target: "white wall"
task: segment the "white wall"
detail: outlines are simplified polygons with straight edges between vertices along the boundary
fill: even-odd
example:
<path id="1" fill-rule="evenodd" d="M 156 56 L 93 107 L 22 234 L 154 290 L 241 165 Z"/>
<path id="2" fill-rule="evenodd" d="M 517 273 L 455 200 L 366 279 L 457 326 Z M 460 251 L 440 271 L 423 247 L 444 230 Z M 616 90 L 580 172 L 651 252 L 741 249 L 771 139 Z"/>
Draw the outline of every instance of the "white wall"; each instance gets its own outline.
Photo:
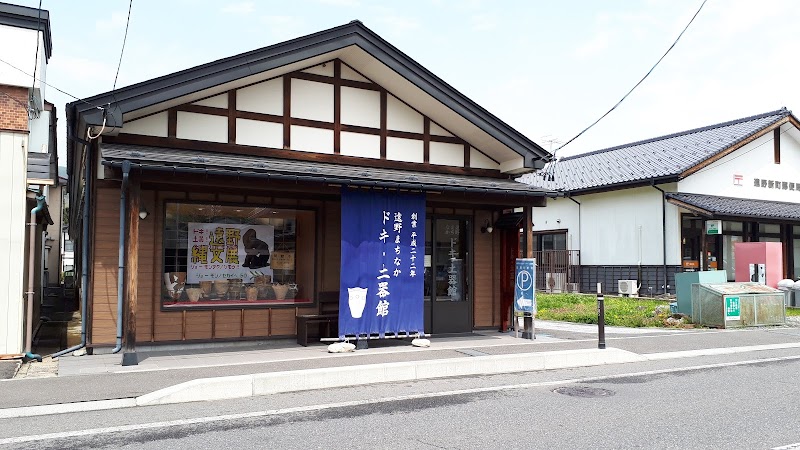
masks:
<path id="1" fill-rule="evenodd" d="M 27 135 L 20 133 L 0 132 L 0 211 L 4 211 L 0 216 L 0 354 L 19 353 L 23 348 L 23 287 L 25 252 L 26 186 Z"/>
<path id="2" fill-rule="evenodd" d="M 292 125 L 290 129 L 291 136 L 290 141 L 292 150 L 320 153 L 324 153 L 333 154 L 333 130 L 315 128 Z"/>
<path id="3" fill-rule="evenodd" d="M 228 120 L 227 116 L 219 116 L 177 111 L 176 138 L 202 141 L 228 143 Z"/>
<path id="4" fill-rule="evenodd" d="M 32 75 L 36 68 L 36 78 L 46 81 L 46 53 L 43 38 L 43 33 L 33 30 L 14 27 L 4 25 L 0 25 L 0 57 L 7 62 Z M 0 84 L 38 89 L 41 91 L 41 99 L 45 98 L 45 85 L 38 81 L 34 83 L 31 77 L 5 64 L 0 64 Z M 39 59 L 35 59 L 37 43 L 37 36 L 39 41 Z M 38 104 L 39 108 L 43 110 L 43 104 Z"/>
<path id="5" fill-rule="evenodd" d="M 581 250 L 581 265 L 638 265 L 663 265 L 662 228 L 662 193 L 652 187 L 642 187 L 573 197 L 580 203 L 580 228 L 579 232 L 578 205 L 566 198 L 549 199 L 546 208 L 534 208 L 533 215 L 534 231 L 568 229 L 568 248 Z M 678 208 L 668 203 L 666 207 L 667 265 L 680 265 L 680 226 Z M 674 189 L 673 185 L 659 186 L 668 192 Z"/>
<path id="6" fill-rule="evenodd" d="M 300 79 L 291 79 L 291 117 L 327 122 L 332 123 L 334 120 L 334 88 L 332 84 L 314 82 Z"/>
<path id="7" fill-rule="evenodd" d="M 162 112 L 124 123 L 121 132 L 131 134 L 164 137 L 168 137 L 168 112 Z"/>
<path id="8" fill-rule="evenodd" d="M 424 159 L 424 142 L 419 140 L 389 137 L 387 139 L 387 151 L 386 158 L 389 160 L 419 163 L 423 163 Z"/>
<path id="9" fill-rule="evenodd" d="M 392 95 L 387 95 L 387 128 L 390 130 L 404 131 L 418 133 L 424 133 L 424 119 L 422 115 Z"/>
<path id="10" fill-rule="evenodd" d="M 236 144 L 283 149 L 283 124 L 279 123 L 251 120 L 248 119 L 236 118 Z"/>
<path id="11" fill-rule="evenodd" d="M 283 82 L 282 78 L 277 78 L 236 90 L 236 104 L 237 110 L 267 114 L 279 115 L 283 115 Z"/>
<path id="12" fill-rule="evenodd" d="M 195 105 L 206 106 L 210 107 L 223 108 L 228 108 L 228 93 L 222 94 L 207 98 L 193 103 Z"/>
<path id="13" fill-rule="evenodd" d="M 456 166 L 461 168 L 464 164 L 464 146 L 460 144 L 456 144 L 436 142 L 430 142 L 430 151 L 429 160 L 430 164 Z"/>
<path id="14" fill-rule="evenodd" d="M 470 150 L 470 167 L 474 168 L 478 168 L 499 170 L 500 165 L 492 160 L 488 157 L 476 149 L 471 147 Z"/>
<path id="15" fill-rule="evenodd" d="M 800 203 L 800 144 L 797 139 L 800 134 L 792 125 L 786 124 L 781 127 L 781 164 L 774 164 L 774 145 L 772 132 L 746 145 L 716 162 L 680 181 L 677 190 L 682 192 Z M 792 182 L 796 184 L 795 191 L 754 186 L 754 178 L 785 182 Z M 734 175 L 742 175 L 741 185 L 734 184 Z"/>
<path id="16" fill-rule="evenodd" d="M 345 132 L 341 132 L 340 139 L 341 155 L 360 157 L 380 159 L 380 136 L 376 135 L 370 135 L 358 133 Z"/>
<path id="17" fill-rule="evenodd" d="M 363 126 L 375 128 L 380 128 L 380 92 L 343 86 L 341 89 L 341 122 L 345 124 Z"/>
<path id="18" fill-rule="evenodd" d="M 50 120 L 51 111 L 41 111 L 39 117 L 29 120 L 29 127 L 30 133 L 28 141 L 29 151 L 39 153 L 48 153 Z"/>

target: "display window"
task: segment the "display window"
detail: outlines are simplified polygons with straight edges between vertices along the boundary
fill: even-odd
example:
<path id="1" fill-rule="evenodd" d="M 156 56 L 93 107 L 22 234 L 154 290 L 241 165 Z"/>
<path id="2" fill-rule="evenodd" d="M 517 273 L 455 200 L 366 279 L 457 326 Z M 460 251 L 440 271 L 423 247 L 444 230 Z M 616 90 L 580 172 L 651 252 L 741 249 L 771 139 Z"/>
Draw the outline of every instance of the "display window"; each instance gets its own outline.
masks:
<path id="1" fill-rule="evenodd" d="M 167 202 L 164 208 L 162 305 L 165 309 L 180 308 L 254 307 L 268 305 L 292 305 L 312 302 L 314 286 L 315 211 L 274 207 Z"/>

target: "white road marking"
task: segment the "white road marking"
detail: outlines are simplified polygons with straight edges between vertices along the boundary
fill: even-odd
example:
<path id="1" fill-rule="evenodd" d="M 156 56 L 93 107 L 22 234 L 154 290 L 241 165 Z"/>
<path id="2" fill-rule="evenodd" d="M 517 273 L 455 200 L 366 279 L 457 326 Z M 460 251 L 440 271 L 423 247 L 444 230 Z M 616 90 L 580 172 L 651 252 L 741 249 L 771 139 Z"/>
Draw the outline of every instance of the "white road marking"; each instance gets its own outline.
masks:
<path id="1" fill-rule="evenodd" d="M 221 422 L 305 412 L 310 412 L 357 406 L 388 403 L 399 401 L 444 397 L 469 394 L 525 389 L 572 384 L 594 382 L 606 380 L 700 370 L 715 368 L 750 365 L 782 361 L 800 360 L 800 356 L 786 356 L 725 363 L 721 363 L 647 371 L 592 377 L 498 386 L 388 397 L 376 399 L 342 402 L 233 414 L 128 425 L 15 437 L 0 439 L 0 445 L 14 444 L 116 433 L 208 423 Z M 800 444 L 791 444 L 796 446 L 779 447 L 789 449 L 800 448 Z"/>
<path id="2" fill-rule="evenodd" d="M 790 444 L 783 446 L 778 447 L 774 447 L 772 450 L 787 450 L 800 449 L 800 443 L 793 443 L 795 444 Z"/>

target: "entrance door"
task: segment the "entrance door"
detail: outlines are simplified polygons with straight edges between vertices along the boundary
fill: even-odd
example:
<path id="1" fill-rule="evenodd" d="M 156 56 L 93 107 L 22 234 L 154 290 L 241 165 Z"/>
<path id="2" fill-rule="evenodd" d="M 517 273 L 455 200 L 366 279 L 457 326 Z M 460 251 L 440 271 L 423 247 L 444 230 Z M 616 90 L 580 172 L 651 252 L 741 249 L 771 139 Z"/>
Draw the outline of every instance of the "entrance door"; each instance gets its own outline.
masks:
<path id="1" fill-rule="evenodd" d="M 470 282 L 471 262 L 469 255 L 469 220 L 459 218 L 440 218 L 434 217 L 426 220 L 425 284 L 425 332 L 434 334 L 472 332 L 472 301 L 469 289 Z"/>

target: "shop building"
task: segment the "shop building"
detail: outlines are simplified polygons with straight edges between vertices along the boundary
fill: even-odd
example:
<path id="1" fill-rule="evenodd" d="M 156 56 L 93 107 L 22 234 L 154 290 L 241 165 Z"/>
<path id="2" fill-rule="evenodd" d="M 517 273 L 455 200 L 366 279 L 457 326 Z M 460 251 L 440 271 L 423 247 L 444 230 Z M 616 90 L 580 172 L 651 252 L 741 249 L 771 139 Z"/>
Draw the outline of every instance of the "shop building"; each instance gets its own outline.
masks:
<path id="1" fill-rule="evenodd" d="M 579 255 L 573 263 L 553 272 L 551 285 L 558 289 L 571 289 L 592 292 L 600 281 L 608 292 L 618 292 L 618 280 L 636 280 L 641 295 L 675 293 L 674 274 L 681 271 L 706 270 L 726 270 L 729 281 L 735 278 L 734 243 L 739 242 L 782 242 L 784 278 L 800 278 L 800 124 L 792 113 L 785 109 L 561 159 L 543 172 L 548 176 L 528 175 L 523 177 L 537 187 L 562 191 L 566 198 L 547 199 L 547 208 L 538 210 L 534 220 L 534 249 L 545 251 L 545 260 L 569 251 Z"/>
<path id="2" fill-rule="evenodd" d="M 423 195 L 425 203 L 424 277 L 425 331 L 436 334 L 502 327 L 507 314 L 501 311 L 501 274 L 502 256 L 513 259 L 519 252 L 518 228 L 506 233 L 490 231 L 506 210 L 544 206 L 548 191 L 512 179 L 545 166 L 549 153 L 480 107 L 357 21 L 345 25 L 74 102 L 67 106 L 71 224 L 70 235 L 75 241 L 76 280 L 80 279 L 88 306 L 85 317 L 87 345 L 94 349 L 139 343 L 200 342 L 295 336 L 298 315 L 324 313 L 323 298 L 339 297 L 343 190 Z M 447 276 L 453 260 L 463 262 L 457 278 Z M 517 252 L 500 252 L 505 239 Z"/>

